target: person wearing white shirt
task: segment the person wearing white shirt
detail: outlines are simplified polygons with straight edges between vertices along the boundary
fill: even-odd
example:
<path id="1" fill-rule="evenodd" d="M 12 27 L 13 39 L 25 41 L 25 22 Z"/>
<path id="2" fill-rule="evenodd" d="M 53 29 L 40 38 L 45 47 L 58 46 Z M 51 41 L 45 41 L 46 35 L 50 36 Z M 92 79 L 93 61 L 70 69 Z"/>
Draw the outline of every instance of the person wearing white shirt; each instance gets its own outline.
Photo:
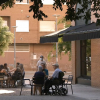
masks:
<path id="1" fill-rule="evenodd" d="M 39 61 L 37 63 L 37 69 L 36 69 L 38 72 L 38 67 L 41 66 L 42 63 L 44 63 L 46 67 L 46 62 L 42 59 L 44 58 L 41 54 Z"/>

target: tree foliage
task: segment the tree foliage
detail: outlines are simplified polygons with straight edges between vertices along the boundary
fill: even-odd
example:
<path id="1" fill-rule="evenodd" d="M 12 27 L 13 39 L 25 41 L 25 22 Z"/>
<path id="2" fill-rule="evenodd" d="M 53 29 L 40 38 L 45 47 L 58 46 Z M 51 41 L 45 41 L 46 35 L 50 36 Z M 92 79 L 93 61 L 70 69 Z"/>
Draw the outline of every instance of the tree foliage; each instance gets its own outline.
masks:
<path id="1" fill-rule="evenodd" d="M 63 51 L 66 55 L 67 53 L 69 57 L 69 60 L 71 60 L 71 41 L 64 42 L 62 37 L 59 37 L 58 40 L 58 53 L 60 56 L 60 58 Z M 69 27 L 71 25 L 71 21 L 69 19 L 67 22 L 64 16 L 63 18 L 59 19 L 57 23 L 57 25 L 62 24 L 62 23 L 65 24 L 65 28 Z M 48 57 L 48 61 L 53 57 L 57 57 L 55 56 L 57 55 L 53 54 L 53 50 L 49 52 Z M 53 47 L 54 50 L 56 50 L 56 44 L 54 44 Z M 52 55 L 53 55 L 53 56 L 52 57 Z"/>
<path id="2" fill-rule="evenodd" d="M 8 27 L 7 26 L 3 26 L 4 21 L 3 20 L 0 16 L 0 55 L 3 55 L 4 51 L 8 48 L 9 44 L 13 42 L 13 33 L 10 32 Z"/>
<path id="3" fill-rule="evenodd" d="M 61 36 L 58 40 L 58 54 L 59 52 L 60 56 L 63 51 L 64 53 L 69 55 L 69 60 L 71 60 L 71 41 L 64 42 L 62 37 Z"/>
<path id="4" fill-rule="evenodd" d="M 54 0 L 53 8 L 54 10 L 59 9 L 62 11 L 63 9 L 63 5 L 66 5 L 66 10 L 65 14 L 66 14 L 65 16 L 66 20 L 72 20 L 70 21 L 75 20 L 77 20 L 81 18 L 85 19 L 86 23 L 90 20 L 91 16 L 91 12 L 92 10 L 93 14 L 97 19 L 97 23 L 100 23 L 100 13 L 97 11 L 100 11 L 100 0 Z M 30 1 L 34 3 L 30 6 L 29 12 L 33 11 L 33 18 L 37 18 L 39 20 L 43 20 L 43 17 L 47 17 L 47 16 L 41 9 L 43 6 L 42 0 L 32 0 Z M 0 5 L 1 5 L 4 10 L 7 6 L 12 7 L 14 3 L 14 0 L 0 0 Z M 80 3 L 81 7 L 77 9 L 77 13 L 76 11 L 76 7 L 78 3 L 79 5 Z M 93 4 L 90 9 L 89 7 L 88 9 L 88 5 L 90 5 Z M 23 0 L 19 0 L 21 1 Z"/>

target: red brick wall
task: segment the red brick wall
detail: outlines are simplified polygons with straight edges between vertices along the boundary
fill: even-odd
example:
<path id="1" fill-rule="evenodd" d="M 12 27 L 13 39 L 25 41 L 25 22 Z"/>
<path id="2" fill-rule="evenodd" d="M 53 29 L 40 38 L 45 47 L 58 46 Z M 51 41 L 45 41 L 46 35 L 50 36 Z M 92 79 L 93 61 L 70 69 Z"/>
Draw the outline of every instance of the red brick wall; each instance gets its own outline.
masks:
<path id="1" fill-rule="evenodd" d="M 30 51 L 28 52 L 16 52 L 16 62 L 18 62 L 24 64 L 25 71 L 26 70 L 31 70 L 35 71 L 36 70 L 36 66 L 38 59 L 39 61 L 40 55 L 43 55 L 45 60 L 46 61 L 48 70 L 54 71 L 53 70 L 52 63 L 53 65 L 56 61 L 56 59 L 57 58 L 53 57 L 52 58 L 48 60 L 48 55 L 51 50 L 53 50 L 53 55 L 57 54 L 56 53 L 53 49 L 53 44 L 31 44 L 30 47 Z M 63 52 L 61 58 L 59 55 L 58 58 L 58 62 L 61 70 L 69 72 L 71 72 L 72 67 L 71 65 L 71 61 L 69 61 L 69 58 L 67 54 L 65 55 Z M 8 63 L 8 67 L 12 68 L 14 63 L 14 52 L 5 52 L 4 58 L 3 56 L 0 56 L 0 64 Z M 34 53 L 37 57 L 37 59 L 33 59 L 33 55 Z"/>
<path id="2" fill-rule="evenodd" d="M 53 70 L 52 66 L 51 66 L 54 62 L 55 64 L 55 58 L 53 58 L 49 61 L 48 62 L 47 60 L 47 56 L 49 52 L 52 48 L 52 44 L 38 44 L 40 39 L 40 35 L 41 36 L 51 33 L 52 32 L 39 32 L 39 21 L 37 19 L 33 19 L 33 12 L 29 12 L 29 7 L 32 3 L 28 4 L 15 4 L 14 7 L 5 9 L 5 10 L 0 11 L 0 16 L 10 16 L 10 31 L 14 33 L 14 28 L 13 30 L 12 26 L 16 26 L 16 20 L 29 20 L 29 32 L 16 32 L 16 43 L 29 43 L 30 45 L 30 52 L 18 52 L 16 53 L 17 59 L 16 57 L 16 62 L 19 61 L 17 62 L 23 63 L 26 70 L 32 70 L 30 69 L 35 70 L 36 68 L 36 63 L 38 60 L 40 55 L 43 54 L 45 56 L 45 60 L 47 61 L 47 66 L 49 70 Z M 44 21 L 54 21 L 57 19 L 51 15 L 58 14 L 61 16 L 58 19 L 58 20 L 62 18 L 65 14 L 67 7 L 66 9 L 66 5 L 63 6 L 63 11 L 60 11 L 59 9 L 55 11 L 52 7 L 54 7 L 51 5 L 44 5 L 42 9 L 44 13 L 46 13 L 48 16 L 48 18 L 44 18 Z M 68 61 L 68 55 L 63 55 L 61 60 L 59 56 L 59 63 L 62 70 L 71 71 L 71 61 Z M 9 64 L 13 64 L 14 63 L 13 58 L 14 60 L 14 53 L 12 52 L 8 53 L 5 53 L 5 57 L 0 57 L 0 64 L 2 64 L 6 62 Z M 35 60 L 33 60 L 32 55 L 35 54 L 37 55 L 37 59 Z M 64 28 L 63 27 L 62 23 L 61 25 L 58 25 L 58 29 Z M 31 17 L 28 18 L 26 17 L 27 15 Z"/>
<path id="3" fill-rule="evenodd" d="M 72 65 L 72 69 L 73 79 L 73 83 L 75 83 L 76 79 L 76 66 L 75 68 L 76 62 L 75 64 L 76 60 L 75 57 L 76 59 L 75 55 L 76 56 L 75 43 L 75 41 L 72 41 L 71 44 L 71 50 L 72 54 L 71 58 L 73 59 L 71 59 Z"/>
<path id="4" fill-rule="evenodd" d="M 14 7 L 5 9 L 6 10 L 2 10 L 2 12 L 0 9 L 0 16 L 10 16 L 10 26 L 11 32 L 15 33 L 14 32 L 14 28 L 13 30 L 12 26 L 16 26 L 16 20 L 29 20 L 29 32 L 16 32 L 16 42 L 19 43 L 38 43 L 40 39 L 40 36 L 51 33 L 52 32 L 39 32 L 39 22 L 38 20 L 33 18 L 33 12 L 29 12 L 29 7 L 31 4 L 31 3 L 29 4 L 15 4 Z M 57 18 L 59 19 L 58 20 L 62 18 L 65 14 L 66 10 L 66 6 L 63 6 L 63 11 L 57 10 L 55 11 L 52 7 L 52 5 L 44 5 L 42 9 L 44 13 L 46 13 L 48 16 L 48 18 L 44 18 L 44 21 L 54 21 L 57 19 L 51 15 L 58 14 L 61 16 Z M 58 29 L 61 28 L 59 29 L 63 28 L 63 25 L 58 25 Z M 25 16 L 29 15 L 30 17 L 28 18 Z M 22 37 L 23 39 L 21 40 L 20 38 Z"/>
<path id="5" fill-rule="evenodd" d="M 43 55 L 45 60 L 47 63 L 47 67 L 49 70 L 53 70 L 52 63 L 53 65 L 56 61 L 56 59 L 57 58 L 53 57 L 49 59 L 48 60 L 48 55 L 51 50 L 54 52 L 51 54 L 55 55 L 56 53 L 53 49 L 52 45 L 53 46 L 52 44 L 35 44 L 34 47 L 34 54 L 38 55 L 37 56 L 37 59 L 35 60 L 33 60 L 33 66 L 35 67 L 33 67 L 35 71 L 37 61 L 39 60 L 40 55 Z M 58 60 L 58 62 L 61 70 L 69 72 L 71 72 L 71 60 L 70 62 L 67 53 L 65 56 L 64 52 L 61 57 L 59 55 Z"/>
<path id="6" fill-rule="evenodd" d="M 100 87 L 100 39 L 92 39 L 91 42 L 91 85 L 95 87 Z"/>

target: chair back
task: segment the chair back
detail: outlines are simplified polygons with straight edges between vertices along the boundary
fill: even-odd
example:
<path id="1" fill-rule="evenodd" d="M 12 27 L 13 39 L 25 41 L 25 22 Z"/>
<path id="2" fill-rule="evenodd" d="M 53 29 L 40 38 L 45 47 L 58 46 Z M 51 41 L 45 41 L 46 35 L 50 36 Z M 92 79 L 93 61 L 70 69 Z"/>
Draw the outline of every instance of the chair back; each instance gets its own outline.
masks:
<path id="1" fill-rule="evenodd" d="M 33 78 L 33 83 L 38 84 L 44 84 L 44 77 L 39 77 L 41 76 Z"/>
<path id="2" fill-rule="evenodd" d="M 59 78 L 58 76 L 59 82 L 59 84 L 63 84 L 64 81 L 63 80 L 64 72 L 60 71 L 59 74 Z"/>
<path id="3" fill-rule="evenodd" d="M 63 80 L 62 79 L 64 75 L 64 72 L 60 71 L 59 74 L 59 78 L 58 76 L 59 80 Z"/>
<path id="4" fill-rule="evenodd" d="M 73 75 L 69 75 L 67 80 L 67 84 L 69 81 L 72 85 L 73 78 Z"/>

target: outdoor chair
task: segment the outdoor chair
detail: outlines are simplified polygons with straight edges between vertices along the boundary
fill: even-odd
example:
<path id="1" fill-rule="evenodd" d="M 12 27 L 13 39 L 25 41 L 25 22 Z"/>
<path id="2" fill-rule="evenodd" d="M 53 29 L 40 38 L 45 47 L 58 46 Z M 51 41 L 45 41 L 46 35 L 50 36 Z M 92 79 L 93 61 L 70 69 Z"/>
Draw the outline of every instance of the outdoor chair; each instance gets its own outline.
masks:
<path id="1" fill-rule="evenodd" d="M 7 77 L 4 73 L 0 73 L 0 86 L 2 81 L 3 86 L 6 85 L 8 87 L 6 83 L 8 78 Z"/>
<path id="2" fill-rule="evenodd" d="M 37 96 L 37 88 L 41 88 L 41 91 L 40 91 L 42 95 L 42 88 L 44 85 L 44 77 L 35 77 L 37 78 L 32 78 L 31 82 L 30 86 L 31 84 L 31 95 L 33 95 L 33 89 L 35 86 L 36 90 L 36 92 L 35 90 Z"/>
<path id="3" fill-rule="evenodd" d="M 73 75 L 69 75 L 68 78 L 64 78 L 64 80 L 68 82 L 64 83 L 64 86 L 65 84 L 67 89 L 69 88 L 66 86 L 71 85 L 71 90 L 73 95 L 73 92 L 72 83 L 73 79 Z"/>
<path id="4" fill-rule="evenodd" d="M 21 80 L 20 78 L 21 83 L 20 86 L 21 84 L 21 88 L 20 95 L 21 95 L 23 87 L 27 85 L 30 85 L 30 79 L 23 78 L 25 77 L 25 71 L 22 76 L 22 73 L 21 76 Z M 29 81 L 29 84 L 25 84 L 25 81 Z"/>

